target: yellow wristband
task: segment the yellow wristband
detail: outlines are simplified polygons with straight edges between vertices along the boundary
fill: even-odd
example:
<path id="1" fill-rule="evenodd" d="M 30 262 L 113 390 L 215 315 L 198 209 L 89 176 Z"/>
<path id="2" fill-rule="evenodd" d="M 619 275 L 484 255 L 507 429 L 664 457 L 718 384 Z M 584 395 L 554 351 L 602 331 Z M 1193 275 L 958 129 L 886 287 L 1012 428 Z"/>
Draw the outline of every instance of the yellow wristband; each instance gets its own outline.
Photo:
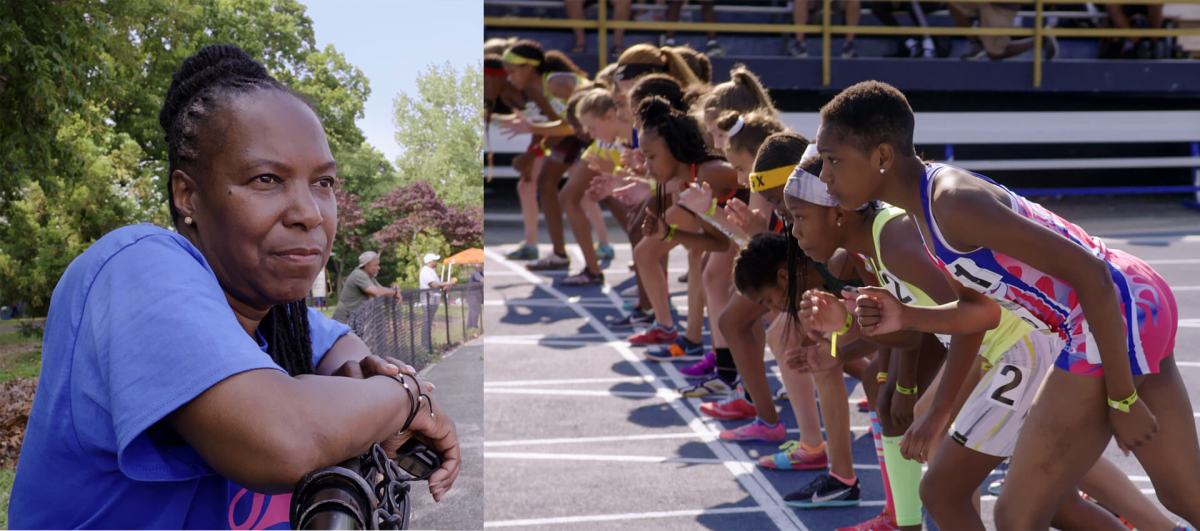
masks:
<path id="1" fill-rule="evenodd" d="M 897 382 L 895 386 L 897 392 L 904 395 L 916 395 L 918 392 L 918 387 L 914 386 L 910 388 L 902 386 Z"/>
<path id="2" fill-rule="evenodd" d="M 714 216 L 716 212 L 718 207 L 718 201 L 714 198 L 709 208 L 704 212 L 708 216 Z"/>
<path id="3" fill-rule="evenodd" d="M 848 332 L 851 328 L 853 324 L 853 314 L 847 311 L 843 327 L 835 333 L 838 334 L 844 334 Z"/>
<path id="4" fill-rule="evenodd" d="M 671 241 L 674 236 L 677 232 L 678 226 L 674 224 L 669 224 L 667 232 L 663 239 L 664 243 L 665 242 Z"/>
<path id="5" fill-rule="evenodd" d="M 1132 395 L 1122 400 L 1118 401 L 1108 398 L 1107 401 L 1109 407 L 1127 413 L 1130 411 L 1130 406 L 1137 402 L 1138 398 L 1138 395 L 1135 389 Z"/>
<path id="6" fill-rule="evenodd" d="M 876 373 L 876 380 L 878 384 L 886 383 L 888 376 L 888 372 L 881 371 Z"/>

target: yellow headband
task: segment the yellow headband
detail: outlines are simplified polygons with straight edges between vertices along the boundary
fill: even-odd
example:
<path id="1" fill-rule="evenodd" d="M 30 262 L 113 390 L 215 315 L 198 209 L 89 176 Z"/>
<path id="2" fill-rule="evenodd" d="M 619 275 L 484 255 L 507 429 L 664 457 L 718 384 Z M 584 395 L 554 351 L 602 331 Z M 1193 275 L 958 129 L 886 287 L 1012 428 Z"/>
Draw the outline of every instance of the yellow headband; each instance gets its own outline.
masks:
<path id="1" fill-rule="evenodd" d="M 749 174 L 749 178 L 752 192 L 758 192 L 783 186 L 787 181 L 796 165 L 788 165 L 760 172 L 753 172 Z"/>
<path id="2" fill-rule="evenodd" d="M 541 61 L 521 56 L 510 50 L 506 50 L 502 57 L 503 61 L 510 64 L 523 65 L 538 66 Z"/>

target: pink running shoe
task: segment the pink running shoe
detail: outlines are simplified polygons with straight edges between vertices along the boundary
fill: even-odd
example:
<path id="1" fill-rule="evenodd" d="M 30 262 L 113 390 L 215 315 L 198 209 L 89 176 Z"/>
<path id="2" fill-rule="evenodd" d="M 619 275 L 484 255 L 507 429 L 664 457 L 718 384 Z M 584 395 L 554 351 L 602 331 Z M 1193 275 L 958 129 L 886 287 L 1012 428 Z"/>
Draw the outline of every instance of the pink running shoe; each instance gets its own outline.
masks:
<path id="1" fill-rule="evenodd" d="M 753 405 L 738 394 L 733 398 L 721 401 L 704 403 L 699 406 L 699 410 L 707 416 L 721 420 L 746 420 L 755 418 L 757 413 Z"/>
<path id="2" fill-rule="evenodd" d="M 777 422 L 774 426 L 769 425 L 763 420 L 757 418 L 752 422 L 733 429 L 723 430 L 719 433 L 719 439 L 727 441 L 760 441 L 773 443 L 782 441 L 786 439 L 786 428 L 781 422 Z"/>
<path id="3" fill-rule="evenodd" d="M 757 462 L 758 466 L 768 469 L 779 470 L 822 470 L 828 467 L 828 458 L 823 445 L 815 451 L 810 452 L 805 450 L 799 441 L 789 441 L 780 446 L 781 451 L 771 455 L 761 457 Z"/>
<path id="4" fill-rule="evenodd" d="M 708 378 L 716 375 L 715 370 L 715 351 L 709 350 L 702 359 L 686 367 L 679 369 L 680 373 L 689 378 Z"/>
<path id="5" fill-rule="evenodd" d="M 871 519 L 849 527 L 838 528 L 837 531 L 897 531 L 901 529 L 897 524 L 893 516 L 885 511 Z"/>

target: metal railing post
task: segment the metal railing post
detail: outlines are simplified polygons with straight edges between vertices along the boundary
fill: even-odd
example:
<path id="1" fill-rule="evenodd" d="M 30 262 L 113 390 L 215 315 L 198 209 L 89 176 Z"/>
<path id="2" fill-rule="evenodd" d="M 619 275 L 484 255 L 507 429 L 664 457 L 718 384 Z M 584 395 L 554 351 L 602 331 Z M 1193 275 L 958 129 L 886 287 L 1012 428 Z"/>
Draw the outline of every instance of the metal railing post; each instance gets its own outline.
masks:
<path id="1" fill-rule="evenodd" d="M 449 314 L 450 312 L 448 303 L 449 299 L 447 290 L 442 290 L 443 305 L 446 310 L 444 316 L 446 335 L 446 345 L 451 345 L 451 332 Z"/>
<path id="2" fill-rule="evenodd" d="M 606 1 L 598 1 L 597 32 L 597 45 L 599 49 L 599 54 L 598 69 L 604 69 L 607 65 L 607 48 Z"/>
<path id="3" fill-rule="evenodd" d="M 415 304 L 413 300 L 414 297 L 420 297 L 420 290 L 417 290 L 413 297 L 409 297 L 408 302 L 409 315 L 408 324 L 410 340 L 410 365 L 416 367 L 416 352 L 415 329 Z"/>
<path id="4" fill-rule="evenodd" d="M 1035 14 L 1034 37 L 1034 61 L 1033 84 L 1034 88 L 1040 88 L 1042 82 L 1043 64 L 1043 42 L 1044 20 L 1044 5 L 1043 0 L 1036 0 L 1035 5 L 1036 14 Z"/>
<path id="5" fill-rule="evenodd" d="M 831 83 L 831 49 L 832 45 L 831 40 L 832 36 L 831 27 L 832 0 L 823 0 L 822 29 L 822 85 L 827 88 Z"/>

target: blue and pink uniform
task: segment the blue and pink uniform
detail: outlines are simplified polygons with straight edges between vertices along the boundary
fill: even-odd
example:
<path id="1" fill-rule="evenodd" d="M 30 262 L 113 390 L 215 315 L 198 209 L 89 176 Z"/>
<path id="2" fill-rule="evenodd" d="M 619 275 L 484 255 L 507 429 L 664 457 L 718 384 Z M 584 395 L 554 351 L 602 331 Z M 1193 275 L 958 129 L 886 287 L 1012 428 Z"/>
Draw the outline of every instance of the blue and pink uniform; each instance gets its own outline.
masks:
<path id="1" fill-rule="evenodd" d="M 965 252 L 954 249 L 947 244 L 933 216 L 931 201 L 934 178 L 949 166 L 930 163 L 922 177 L 921 186 L 922 201 L 936 263 L 961 283 L 987 296 L 1040 330 L 1058 334 L 1066 343 L 1055 363 L 1056 367 L 1075 374 L 1102 376 L 1102 361 L 1075 291 L 1071 286 L 1010 256 L 985 248 Z M 1178 321 L 1178 311 L 1172 292 L 1164 279 L 1145 262 L 1125 252 L 1109 248 L 1099 239 L 1041 206 L 1014 193 L 984 176 L 971 173 L 1005 190 L 1014 212 L 1062 236 L 1108 264 L 1126 324 L 1126 338 L 1132 375 L 1157 374 L 1160 361 L 1172 354 Z"/>

